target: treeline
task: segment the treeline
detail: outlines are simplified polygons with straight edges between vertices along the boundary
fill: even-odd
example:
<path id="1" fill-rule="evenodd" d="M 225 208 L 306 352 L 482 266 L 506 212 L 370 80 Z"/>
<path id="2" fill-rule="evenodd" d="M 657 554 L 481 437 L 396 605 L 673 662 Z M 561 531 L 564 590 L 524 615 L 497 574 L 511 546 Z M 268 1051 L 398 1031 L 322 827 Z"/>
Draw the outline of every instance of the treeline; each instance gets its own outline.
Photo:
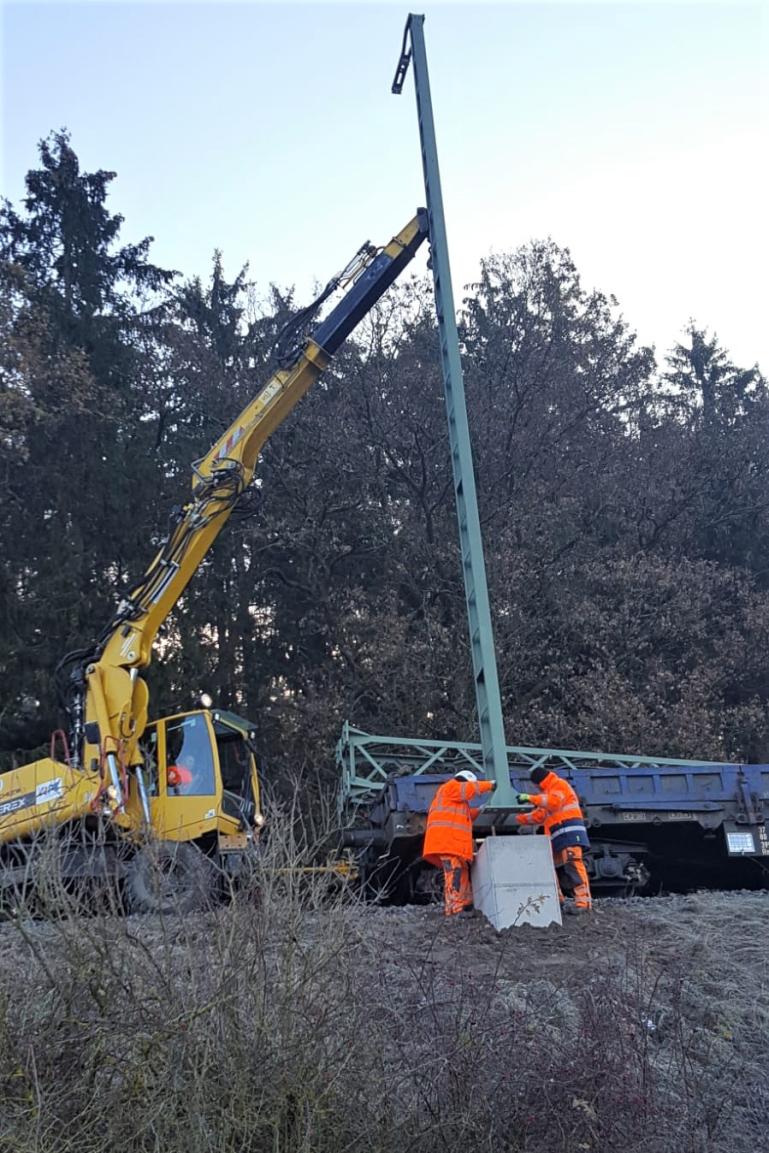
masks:
<path id="1" fill-rule="evenodd" d="M 567 249 L 537 241 L 487 260 L 462 305 L 460 329 L 507 733 L 510 742 L 672 755 L 769 760 L 769 392 L 758 369 L 737 367 L 712 335 L 693 324 L 664 360 L 639 344 L 611 299 L 584 288 Z M 271 370 L 277 334 L 297 306 L 290 291 L 258 292 L 245 270 L 228 283 L 218 253 L 206 282 L 154 266 L 149 241 L 124 243 L 122 218 L 107 206 L 113 172 L 83 173 L 66 133 L 40 143 L 40 167 L 28 174 L 24 202 L 0 210 L 0 518 L 0 756 L 40 744 L 58 721 L 52 671 L 63 652 L 91 641 L 124 589 L 142 573 L 163 534 L 171 508 L 187 499 L 191 462 L 203 454 Z M 254 484 L 161 635 L 149 677 L 155 713 L 194 705 L 201 689 L 255 720 L 268 770 L 276 776 L 308 766 L 328 768 L 343 718 L 376 732 L 468 739 L 477 731 L 431 285 L 415 278 L 394 288 L 266 448 Z"/>

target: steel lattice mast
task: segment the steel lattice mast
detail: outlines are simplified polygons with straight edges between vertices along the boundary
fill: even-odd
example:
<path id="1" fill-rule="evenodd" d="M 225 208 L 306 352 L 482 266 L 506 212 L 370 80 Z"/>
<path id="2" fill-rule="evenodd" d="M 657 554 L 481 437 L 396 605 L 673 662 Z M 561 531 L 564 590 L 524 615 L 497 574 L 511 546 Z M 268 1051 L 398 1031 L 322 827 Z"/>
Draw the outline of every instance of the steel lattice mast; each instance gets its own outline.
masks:
<path id="1" fill-rule="evenodd" d="M 445 397 L 466 599 L 483 764 L 486 775 L 495 778 L 498 785 L 491 802 L 496 808 L 516 806 L 510 781 L 486 575 L 452 287 L 427 61 L 423 31 L 424 15 L 409 14 L 406 24 L 401 54 L 392 87 L 393 93 L 400 94 L 411 60 L 413 68 L 429 226 L 429 234 Z"/>

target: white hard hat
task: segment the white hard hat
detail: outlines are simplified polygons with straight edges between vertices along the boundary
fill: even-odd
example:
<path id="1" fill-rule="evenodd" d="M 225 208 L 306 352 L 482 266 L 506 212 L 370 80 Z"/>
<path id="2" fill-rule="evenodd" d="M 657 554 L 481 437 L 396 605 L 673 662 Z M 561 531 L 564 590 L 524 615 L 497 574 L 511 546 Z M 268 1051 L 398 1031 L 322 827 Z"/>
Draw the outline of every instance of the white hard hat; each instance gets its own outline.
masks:
<path id="1" fill-rule="evenodd" d="M 469 770 L 460 770 L 455 774 L 455 778 L 470 782 L 477 782 L 478 779 L 475 773 Z"/>

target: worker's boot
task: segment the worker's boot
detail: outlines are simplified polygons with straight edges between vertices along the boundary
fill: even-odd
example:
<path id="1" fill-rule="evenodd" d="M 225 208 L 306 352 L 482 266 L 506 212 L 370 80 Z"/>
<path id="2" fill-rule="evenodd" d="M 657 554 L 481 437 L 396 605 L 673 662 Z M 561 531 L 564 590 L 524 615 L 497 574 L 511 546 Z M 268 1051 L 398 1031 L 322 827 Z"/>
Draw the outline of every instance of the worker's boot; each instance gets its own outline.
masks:
<path id="1" fill-rule="evenodd" d="M 562 912 L 566 914 L 573 915 L 588 914 L 592 911 L 590 906 L 577 905 L 573 903 L 566 903 L 562 908 Z"/>

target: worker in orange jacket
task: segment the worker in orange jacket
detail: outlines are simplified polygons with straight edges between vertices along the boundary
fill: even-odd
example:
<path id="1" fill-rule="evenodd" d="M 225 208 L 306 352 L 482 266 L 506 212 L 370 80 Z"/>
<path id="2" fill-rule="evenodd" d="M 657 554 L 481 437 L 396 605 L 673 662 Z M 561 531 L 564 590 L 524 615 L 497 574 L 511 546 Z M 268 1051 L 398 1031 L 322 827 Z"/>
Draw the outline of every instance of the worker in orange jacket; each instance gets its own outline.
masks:
<path id="1" fill-rule="evenodd" d="M 519 804 L 532 803 L 535 807 L 533 812 L 516 814 L 516 821 L 522 825 L 544 825 L 545 833 L 550 836 L 556 875 L 561 873 L 574 892 L 574 906 L 565 906 L 563 894 L 559 883 L 559 897 L 565 912 L 586 913 L 593 907 L 588 875 L 583 858 L 583 849 L 590 847 L 583 815 L 575 791 L 569 783 L 551 770 L 537 766 L 530 772 L 531 780 L 543 790 L 536 794 L 518 793 Z"/>
<path id="2" fill-rule="evenodd" d="M 469 867 L 473 857 L 472 823 L 480 810 L 469 805 L 472 800 L 492 791 L 496 786 L 496 782 L 481 780 L 470 770 L 460 770 L 452 779 L 439 786 L 429 808 L 423 848 L 423 858 L 443 870 L 444 882 L 444 913 L 448 916 L 458 914 L 472 905 L 472 894 Z"/>

